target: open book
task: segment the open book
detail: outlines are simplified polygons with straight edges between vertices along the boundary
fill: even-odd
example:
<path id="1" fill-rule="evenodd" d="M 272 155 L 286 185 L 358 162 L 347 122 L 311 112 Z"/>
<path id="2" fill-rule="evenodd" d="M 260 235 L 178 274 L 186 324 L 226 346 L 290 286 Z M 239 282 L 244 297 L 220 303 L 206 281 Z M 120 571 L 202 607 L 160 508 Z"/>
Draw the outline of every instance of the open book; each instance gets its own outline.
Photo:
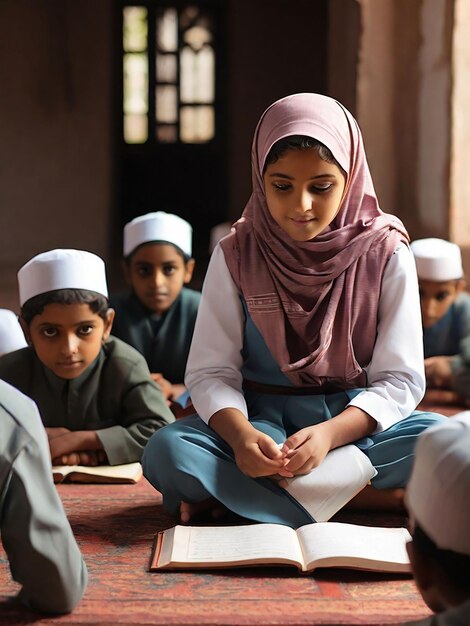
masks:
<path id="1" fill-rule="evenodd" d="M 92 483 L 137 483 L 142 477 L 142 468 L 140 462 L 119 465 L 84 466 L 78 465 L 66 466 L 52 466 L 54 483 L 65 482 Z"/>
<path id="2" fill-rule="evenodd" d="M 369 458 L 355 445 L 350 444 L 332 450 L 328 453 L 322 463 L 307 474 L 297 476 L 286 480 L 287 484 L 286 491 L 306 509 L 316 522 L 323 522 L 328 520 L 360 491 L 364 488 L 377 473 Z"/>
<path id="3" fill-rule="evenodd" d="M 272 565 L 292 565 L 304 572 L 310 572 L 319 567 L 336 567 L 400 573 L 411 571 L 405 545 L 411 538 L 407 530 L 403 528 L 380 528 L 333 522 L 324 522 L 305 525 L 296 530 L 284 525 L 272 524 L 258 524 L 241 526 L 205 527 L 177 526 L 159 533 L 153 548 L 149 570 L 170 569 L 215 568 Z"/>

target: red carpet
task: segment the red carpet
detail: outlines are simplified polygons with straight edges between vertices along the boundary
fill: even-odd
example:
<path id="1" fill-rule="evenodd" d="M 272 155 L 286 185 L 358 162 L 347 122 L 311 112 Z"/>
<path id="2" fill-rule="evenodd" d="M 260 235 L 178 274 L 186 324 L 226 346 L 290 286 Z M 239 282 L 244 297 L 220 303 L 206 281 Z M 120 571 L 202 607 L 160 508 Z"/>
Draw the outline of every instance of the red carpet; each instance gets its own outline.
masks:
<path id="1" fill-rule="evenodd" d="M 187 573 L 148 573 L 147 568 L 153 537 L 158 530 L 174 525 L 175 521 L 163 511 L 159 494 L 144 480 L 136 485 L 59 485 L 58 489 L 89 568 L 90 582 L 84 598 L 73 614 L 54 618 L 39 616 L 7 600 L 19 589 L 11 581 L 4 553 L 0 550 L 0 624 L 7 626 L 34 624 L 125 626 L 169 625 L 188 626 L 206 625 L 275 626 L 360 624 L 374 626 L 396 624 L 425 616 L 429 613 L 416 590 L 412 579 L 406 576 L 394 577 L 347 570 L 319 570 L 312 576 L 299 575 L 292 570 L 275 568 Z M 405 517 L 398 515 L 384 515 L 351 512 L 342 514 L 340 520 L 373 525 L 402 525 Z M 448 414 L 460 410 L 454 407 Z"/>
<path id="2" fill-rule="evenodd" d="M 89 624 L 108 626 L 121 624 L 140 626 L 155 624 L 195 625 L 236 624 L 242 625 L 353 624 L 396 624 L 408 619 L 424 616 L 428 613 L 409 577 L 397 577 L 349 571 L 322 570 L 311 576 L 303 576 L 286 569 L 261 569 L 190 573 L 147 573 L 147 568 L 153 536 L 156 530 L 173 526 L 174 520 L 163 512 L 158 495 L 145 480 L 134 486 L 62 485 L 58 487 L 89 568 L 90 580 L 84 599 L 73 614 L 56 618 L 42 618 L 4 600 L 18 589 L 11 581 L 3 552 L 0 559 L 0 623 L 5 625 L 22 624 L 59 624 L 67 626 Z M 351 513 L 342 519 L 362 523 L 401 525 L 402 516 L 377 517 Z"/>

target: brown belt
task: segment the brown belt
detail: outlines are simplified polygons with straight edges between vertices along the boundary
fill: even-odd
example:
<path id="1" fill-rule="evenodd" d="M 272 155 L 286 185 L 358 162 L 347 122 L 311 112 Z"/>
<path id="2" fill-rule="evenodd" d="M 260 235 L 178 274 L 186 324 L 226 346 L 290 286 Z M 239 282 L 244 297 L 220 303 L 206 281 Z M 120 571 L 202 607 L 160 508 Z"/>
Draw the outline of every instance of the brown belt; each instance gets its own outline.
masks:
<path id="1" fill-rule="evenodd" d="M 323 395 L 341 392 L 345 389 L 333 384 L 331 384 L 313 387 L 300 387 L 265 384 L 250 380 L 244 379 L 243 384 L 243 389 L 262 394 L 275 395 L 301 396 L 314 395 Z"/>

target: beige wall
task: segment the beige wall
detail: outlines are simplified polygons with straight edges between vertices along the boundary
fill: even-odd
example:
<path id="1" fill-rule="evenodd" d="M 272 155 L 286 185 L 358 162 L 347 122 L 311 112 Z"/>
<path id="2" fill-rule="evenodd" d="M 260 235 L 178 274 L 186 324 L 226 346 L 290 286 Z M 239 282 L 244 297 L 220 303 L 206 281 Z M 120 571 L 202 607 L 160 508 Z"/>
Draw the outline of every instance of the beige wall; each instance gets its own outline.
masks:
<path id="1" fill-rule="evenodd" d="M 111 0 L 90 1 L 56 0 L 1 0 L 0 5 L 0 22 L 3 28 L 0 43 L 0 82 L 2 89 L 0 112 L 0 306 L 16 308 L 16 270 L 35 253 L 56 247 L 82 247 L 106 256 L 108 223 L 111 206 L 111 147 L 109 107 L 110 101 L 110 45 L 109 12 Z"/>
<path id="2" fill-rule="evenodd" d="M 449 169 L 451 130 L 450 105 L 451 99 L 452 29 L 452 0 L 422 0 L 422 7 L 420 23 L 421 43 L 419 59 L 420 63 L 420 77 L 418 107 L 418 203 L 417 207 L 420 222 L 426 235 L 433 235 L 446 238 L 449 236 Z"/>
<path id="3" fill-rule="evenodd" d="M 453 93 L 451 114 L 452 122 L 451 182 L 450 207 L 450 233 L 453 240 L 466 248 L 470 248 L 470 103 L 470 3 L 466 0 L 458 0 L 455 5 L 455 27 L 453 45 Z"/>
<path id="4" fill-rule="evenodd" d="M 470 92 L 467 86 L 470 67 L 469 37 L 470 3 L 465 0 L 328 0 L 328 24 L 325 20 L 326 4 L 309 0 L 295 0 L 295 7 L 284 0 L 228 0 L 226 38 L 227 123 L 229 198 L 228 215 L 237 219 L 251 190 L 249 154 L 254 127 L 261 112 L 275 99 L 297 91 L 324 91 L 341 100 L 356 114 L 363 131 L 369 161 L 382 207 L 401 216 L 413 238 L 434 235 L 452 238 L 465 247 L 470 241 L 470 180 L 468 163 Z M 16 269 L 34 254 L 52 247 L 85 247 L 112 261 L 115 215 L 112 111 L 115 106 L 112 82 L 114 0 L 41 0 L 1 0 L 0 23 L 4 26 L 0 43 L 0 243 L 0 306 L 16 307 Z"/>
<path id="5" fill-rule="evenodd" d="M 317 0 L 292 0 L 231 0 L 228 4 L 227 20 L 228 32 L 227 86 L 228 90 L 228 133 L 229 215 L 232 220 L 238 219 L 251 192 L 251 143 L 256 124 L 263 111 L 276 100 L 292 93 L 307 91 L 317 91 L 324 92 L 327 88 L 327 49 L 326 4 Z"/>
<path id="6" fill-rule="evenodd" d="M 357 84 L 357 117 L 362 128 L 364 140 L 372 175 L 381 206 L 385 212 L 396 212 L 395 195 L 396 182 L 395 159 L 394 94 L 394 33 L 393 29 L 394 19 L 394 0 L 362 0 L 362 17 Z"/>

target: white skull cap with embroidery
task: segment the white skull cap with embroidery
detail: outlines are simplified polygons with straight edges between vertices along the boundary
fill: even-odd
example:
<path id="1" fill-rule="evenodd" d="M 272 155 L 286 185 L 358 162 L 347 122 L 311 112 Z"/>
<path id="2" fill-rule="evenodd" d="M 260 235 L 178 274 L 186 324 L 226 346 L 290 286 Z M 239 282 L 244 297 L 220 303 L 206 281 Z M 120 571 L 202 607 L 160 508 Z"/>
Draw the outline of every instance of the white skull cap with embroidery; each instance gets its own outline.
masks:
<path id="1" fill-rule="evenodd" d="M 156 242 L 170 243 L 178 247 L 183 253 L 189 257 L 192 255 L 192 227 L 187 221 L 174 214 L 159 211 L 153 212 L 137 217 L 125 225 L 124 230 L 124 240 L 123 251 L 124 257 L 128 256 L 139 246 L 145 243 Z"/>
<path id="2" fill-rule="evenodd" d="M 18 279 L 20 302 L 21 306 L 30 299 L 41 294 L 61 289 L 80 289 L 92 291 L 108 297 L 105 267 L 104 261 L 98 256 L 86 251 L 71 249 L 55 249 L 35 256 L 18 271 Z"/>
<path id="3" fill-rule="evenodd" d="M 415 459 L 411 477 L 406 492 L 405 501 L 411 517 L 435 543 L 438 548 L 464 554 L 470 556 L 470 411 L 466 411 L 459 415 L 449 418 L 444 422 L 426 430 L 419 436 L 415 452 Z"/>
<path id="4" fill-rule="evenodd" d="M 446 240 L 435 238 L 428 238 L 413 241 L 410 246 L 414 256 L 417 269 L 418 277 L 423 280 L 442 282 L 459 279 L 463 277 L 463 271 L 461 253 L 459 246 Z"/>

